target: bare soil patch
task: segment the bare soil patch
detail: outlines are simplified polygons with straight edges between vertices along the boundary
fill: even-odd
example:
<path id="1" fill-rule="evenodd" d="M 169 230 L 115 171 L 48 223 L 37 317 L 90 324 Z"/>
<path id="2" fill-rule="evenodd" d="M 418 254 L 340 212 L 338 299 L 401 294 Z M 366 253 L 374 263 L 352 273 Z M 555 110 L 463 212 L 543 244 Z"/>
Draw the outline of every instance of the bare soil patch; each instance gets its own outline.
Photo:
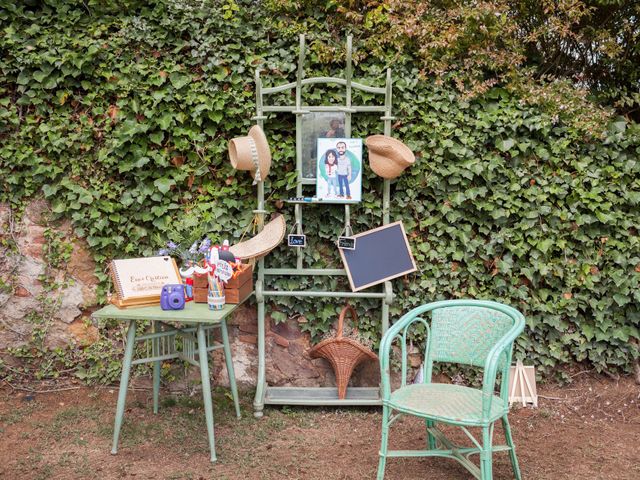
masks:
<path id="1" fill-rule="evenodd" d="M 33 395 L 3 387 L 0 393 L 0 479 L 197 479 L 375 479 L 380 433 L 380 411 L 376 409 L 267 408 L 265 418 L 258 420 L 252 416 L 251 391 L 243 395 L 243 419 L 236 420 L 228 391 L 216 389 L 214 409 L 218 463 L 209 463 L 204 413 L 200 397 L 162 395 L 160 414 L 152 414 L 151 391 L 130 391 L 118 456 L 109 454 L 117 388 L 89 388 Z M 542 386 L 539 409 L 515 408 L 510 417 L 523 477 L 527 479 L 640 479 L 640 408 L 640 387 L 629 378 L 619 380 L 581 375 L 568 387 Z M 389 459 L 386 479 L 467 479 L 470 475 L 455 462 L 442 459 Z M 406 418 L 392 426 L 391 447 L 417 448 L 425 442 L 423 423 Z M 494 479 L 511 479 L 512 475 L 507 453 L 494 455 Z M 503 439 L 501 428 L 496 427 L 497 442 Z M 454 437 L 464 443 L 464 437 L 452 431 Z"/>

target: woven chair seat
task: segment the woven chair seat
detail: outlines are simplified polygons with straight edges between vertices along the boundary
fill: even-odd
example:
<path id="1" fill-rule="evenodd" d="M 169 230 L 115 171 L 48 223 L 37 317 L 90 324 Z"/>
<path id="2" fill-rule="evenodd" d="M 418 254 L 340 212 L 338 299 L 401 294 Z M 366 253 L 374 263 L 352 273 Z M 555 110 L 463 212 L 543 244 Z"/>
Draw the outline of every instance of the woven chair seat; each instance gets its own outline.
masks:
<path id="1" fill-rule="evenodd" d="M 504 416 L 506 412 L 503 407 L 504 403 L 500 397 L 493 395 L 489 419 L 482 419 L 482 390 L 450 384 L 414 384 L 398 389 L 391 394 L 389 404 L 393 409 L 414 415 L 422 416 L 446 423 L 450 422 L 458 424 L 475 425 L 483 425 L 494 421 Z"/>

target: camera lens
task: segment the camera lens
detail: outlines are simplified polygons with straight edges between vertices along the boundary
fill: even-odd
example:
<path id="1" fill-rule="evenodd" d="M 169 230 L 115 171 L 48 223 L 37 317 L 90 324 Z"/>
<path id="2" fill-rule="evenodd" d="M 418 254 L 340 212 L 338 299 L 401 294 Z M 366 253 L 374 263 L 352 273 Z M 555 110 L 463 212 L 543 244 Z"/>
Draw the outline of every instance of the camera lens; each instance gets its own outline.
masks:
<path id="1" fill-rule="evenodd" d="M 169 303 L 173 309 L 179 309 L 183 307 L 185 303 L 185 301 L 184 297 L 181 293 L 177 292 L 171 292 L 168 297 Z"/>

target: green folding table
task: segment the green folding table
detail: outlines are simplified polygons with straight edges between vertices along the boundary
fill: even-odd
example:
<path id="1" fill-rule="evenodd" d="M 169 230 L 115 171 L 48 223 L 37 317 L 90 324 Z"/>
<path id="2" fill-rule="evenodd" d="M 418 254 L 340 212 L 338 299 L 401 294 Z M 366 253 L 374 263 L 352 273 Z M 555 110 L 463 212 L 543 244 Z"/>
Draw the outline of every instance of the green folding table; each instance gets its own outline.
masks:
<path id="1" fill-rule="evenodd" d="M 226 304 L 222 310 L 209 310 L 208 305 L 188 302 L 183 310 L 172 310 L 164 311 L 158 306 L 122 309 L 109 305 L 93 313 L 93 317 L 99 319 L 114 319 L 129 322 L 117 404 L 113 438 L 112 454 L 117 453 L 118 440 L 123 419 L 131 366 L 143 363 L 153 363 L 153 412 L 158 412 L 161 361 L 179 358 L 200 368 L 207 430 L 212 462 L 216 461 L 212 402 L 208 361 L 208 352 L 221 348 L 224 350 L 224 355 L 237 417 L 241 415 L 226 322 L 226 317 L 237 308 L 238 304 Z M 135 331 L 139 321 L 151 321 L 152 331 L 141 335 Z M 213 331 L 217 328 L 221 329 L 222 345 L 213 343 Z M 143 356 L 134 360 L 134 355 L 136 342 L 143 344 L 138 350 Z"/>

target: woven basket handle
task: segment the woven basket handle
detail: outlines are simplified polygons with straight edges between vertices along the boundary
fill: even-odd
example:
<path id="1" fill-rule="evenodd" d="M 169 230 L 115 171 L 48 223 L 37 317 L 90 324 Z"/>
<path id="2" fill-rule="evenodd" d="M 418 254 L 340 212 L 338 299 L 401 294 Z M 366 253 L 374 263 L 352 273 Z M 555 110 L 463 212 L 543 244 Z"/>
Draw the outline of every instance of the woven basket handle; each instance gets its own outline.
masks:
<path id="1" fill-rule="evenodd" d="M 337 329 L 337 333 L 336 338 L 342 338 L 343 334 L 343 328 L 344 318 L 347 312 L 351 313 L 351 317 L 354 325 L 355 326 L 357 322 L 357 315 L 355 309 L 351 306 L 347 304 L 342 310 L 339 316 Z"/>

